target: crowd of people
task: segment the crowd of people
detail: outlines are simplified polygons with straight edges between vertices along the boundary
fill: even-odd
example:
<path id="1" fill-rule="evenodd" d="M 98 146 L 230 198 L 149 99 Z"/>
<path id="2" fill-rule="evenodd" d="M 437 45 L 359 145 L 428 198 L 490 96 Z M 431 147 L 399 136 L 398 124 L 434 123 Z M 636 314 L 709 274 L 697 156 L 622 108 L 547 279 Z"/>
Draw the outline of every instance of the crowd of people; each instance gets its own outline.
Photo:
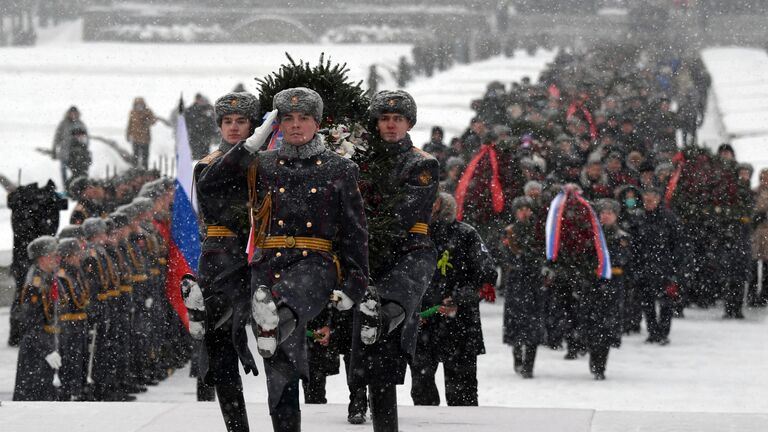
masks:
<path id="1" fill-rule="evenodd" d="M 326 376 L 338 373 L 343 357 L 349 386 L 349 423 L 364 423 L 370 405 L 374 431 L 397 431 L 396 388 L 410 366 L 415 405 L 440 405 L 435 373 L 442 362 L 447 405 L 478 405 L 477 356 L 485 353 L 479 303 L 504 297 L 503 342 L 511 346 L 514 371 L 531 379 L 539 346 L 563 350 L 567 360 L 589 353 L 589 369 L 595 380 L 605 380 L 609 349 L 620 346 L 623 334 L 640 333 L 645 318 L 648 344 L 669 345 L 672 319 L 690 306 L 712 307 L 722 300 L 725 319 L 743 319 L 742 307 L 767 305 L 762 270 L 768 226 L 768 171 L 761 173 L 758 190 L 750 190 L 751 166 L 737 163 L 733 148 L 723 143 L 715 155 L 698 145 L 696 131 L 703 119 L 710 82 L 700 58 L 606 45 L 578 53 L 560 52 L 537 82 L 493 83 L 473 107 L 477 113 L 466 132 L 445 145 L 442 128 L 433 127 L 431 140 L 418 150 L 407 133 L 416 123 L 416 102 L 406 91 L 376 91 L 367 110 L 369 152 L 349 160 L 328 149 L 320 130 L 324 116 L 322 95 L 300 86 L 275 93 L 271 112 L 248 92 L 234 92 L 217 99 L 212 120 L 222 139 L 216 152 L 201 156 L 194 172 L 203 245 L 198 274 L 184 279 L 182 291 L 189 321 L 188 333 L 166 294 L 165 278 L 172 182 L 143 170 L 133 170 L 109 185 L 82 177 L 70 181 L 70 194 L 79 200 L 70 222 L 57 236 L 38 237 L 26 247 L 30 264 L 12 311 L 21 341 L 14 400 L 127 400 L 198 353 L 194 365 L 200 401 L 217 397 L 229 431 L 249 430 L 238 363 L 249 374 L 258 370 L 244 331 L 250 325 L 266 370 L 269 410 L 275 431 L 300 431 L 299 382 L 303 385 L 305 403 L 325 403 Z M 273 120 L 283 136 L 281 145 L 272 147 Z"/>
<path id="2" fill-rule="evenodd" d="M 135 400 L 135 393 L 146 391 L 148 385 L 156 385 L 176 369 L 184 367 L 192 355 L 191 339 L 166 294 L 168 211 L 173 198 L 174 182 L 153 172 L 133 170 L 110 183 L 84 177 L 75 178 L 70 184 L 70 192 L 78 201 L 71 214 L 70 224 L 61 228 L 56 236 L 46 235 L 37 237 L 26 246 L 27 262 L 26 274 L 17 281 L 16 299 L 11 310 L 11 344 L 20 346 L 13 400 L 37 400 L 126 401 Z"/>
<path id="3" fill-rule="evenodd" d="M 590 369 L 596 380 L 604 379 L 609 347 L 619 347 L 622 334 L 639 333 L 645 317 L 648 344 L 668 345 L 672 318 L 684 316 L 686 306 L 710 308 L 722 301 L 724 319 L 743 319 L 743 306 L 762 307 L 767 303 L 761 268 L 764 247 L 766 171 L 760 173 L 760 186 L 751 190 L 752 165 L 737 162 L 734 149 L 725 142 L 713 153 L 698 144 L 696 131 L 703 121 L 710 81 L 701 59 L 669 52 L 652 52 L 631 47 L 600 46 L 582 53 L 560 52 L 534 85 L 527 79 L 507 86 L 500 82 L 490 84 L 484 97 L 472 103 L 476 114 L 466 132 L 445 144 L 442 127 L 433 127 L 431 140 L 422 147 L 441 161 L 441 189 L 456 196 L 459 218 L 480 230 L 503 274 L 501 289 L 504 300 L 504 342 L 512 346 L 516 370 L 525 378 L 531 378 L 537 346 L 566 349 L 566 360 L 590 352 Z M 607 265 L 608 274 L 598 274 Z"/>

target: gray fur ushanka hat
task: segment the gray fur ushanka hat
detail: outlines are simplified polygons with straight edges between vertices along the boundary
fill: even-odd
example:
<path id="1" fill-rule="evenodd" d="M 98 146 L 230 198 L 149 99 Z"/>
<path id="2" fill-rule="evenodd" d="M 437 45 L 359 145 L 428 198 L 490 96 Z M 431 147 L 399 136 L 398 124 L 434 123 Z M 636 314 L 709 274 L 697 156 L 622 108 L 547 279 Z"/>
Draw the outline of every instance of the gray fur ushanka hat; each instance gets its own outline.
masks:
<path id="1" fill-rule="evenodd" d="M 280 91 L 273 97 L 273 109 L 278 109 L 278 118 L 291 112 L 300 112 L 311 115 L 315 119 L 318 124 L 322 122 L 323 109 L 324 105 L 321 96 L 313 90 L 305 87 L 297 87 Z"/>
<path id="2" fill-rule="evenodd" d="M 214 108 L 215 112 L 217 125 L 221 127 L 222 120 L 225 115 L 238 114 L 248 117 L 251 121 L 251 126 L 256 127 L 259 122 L 259 101 L 253 94 L 246 92 L 232 92 L 228 93 L 216 100 Z"/>
<path id="3" fill-rule="evenodd" d="M 394 113 L 403 115 L 410 123 L 412 127 L 416 124 L 417 116 L 417 109 L 415 101 L 410 94 L 402 90 L 383 90 L 374 95 L 368 109 L 370 120 L 378 120 L 382 114 L 389 113 Z"/>
<path id="4" fill-rule="evenodd" d="M 63 257 L 68 256 L 72 256 L 80 254 L 82 250 L 80 243 L 77 239 L 73 238 L 67 238 L 59 240 L 56 251 L 59 255 Z"/>
<path id="5" fill-rule="evenodd" d="M 27 249 L 27 254 L 30 260 L 34 260 L 40 257 L 50 255 L 56 253 L 57 243 L 57 238 L 50 236 L 40 236 L 28 244 Z"/>
<path id="6" fill-rule="evenodd" d="M 99 234 L 103 234 L 107 233 L 107 224 L 103 219 L 92 217 L 93 218 L 88 218 L 83 222 L 82 227 L 83 232 L 86 238 L 91 238 Z"/>

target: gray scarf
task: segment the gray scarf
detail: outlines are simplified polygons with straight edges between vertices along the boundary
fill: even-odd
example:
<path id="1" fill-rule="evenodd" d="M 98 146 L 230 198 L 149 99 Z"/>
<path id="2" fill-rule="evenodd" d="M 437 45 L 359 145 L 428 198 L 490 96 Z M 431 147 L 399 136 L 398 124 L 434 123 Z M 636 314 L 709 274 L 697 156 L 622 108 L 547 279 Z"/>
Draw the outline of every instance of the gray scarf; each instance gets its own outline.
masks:
<path id="1" fill-rule="evenodd" d="M 288 159 L 306 159 L 320 154 L 327 149 L 320 134 L 315 134 L 312 140 L 304 145 L 298 146 L 291 145 L 284 142 L 280 149 L 278 150 L 278 154 L 282 157 Z"/>

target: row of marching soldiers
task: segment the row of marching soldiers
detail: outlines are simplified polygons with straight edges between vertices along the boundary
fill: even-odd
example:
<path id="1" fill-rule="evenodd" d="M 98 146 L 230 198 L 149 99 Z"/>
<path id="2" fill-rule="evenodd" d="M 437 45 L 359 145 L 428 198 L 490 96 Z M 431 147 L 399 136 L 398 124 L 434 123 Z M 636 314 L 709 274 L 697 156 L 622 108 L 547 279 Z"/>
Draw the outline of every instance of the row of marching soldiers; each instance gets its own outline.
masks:
<path id="1" fill-rule="evenodd" d="M 191 351 L 188 337 L 181 321 L 171 307 L 165 295 L 167 249 L 163 234 L 168 233 L 170 204 L 173 198 L 173 183 L 165 178 L 144 184 L 137 198 L 108 215 L 85 219 L 81 225 L 70 225 L 63 228 L 57 237 L 41 236 L 30 243 L 27 252 L 32 262 L 14 312 L 22 327 L 13 400 L 66 400 L 126 401 L 135 400 L 133 393 L 146 391 L 146 385 L 155 385 L 188 360 Z"/>

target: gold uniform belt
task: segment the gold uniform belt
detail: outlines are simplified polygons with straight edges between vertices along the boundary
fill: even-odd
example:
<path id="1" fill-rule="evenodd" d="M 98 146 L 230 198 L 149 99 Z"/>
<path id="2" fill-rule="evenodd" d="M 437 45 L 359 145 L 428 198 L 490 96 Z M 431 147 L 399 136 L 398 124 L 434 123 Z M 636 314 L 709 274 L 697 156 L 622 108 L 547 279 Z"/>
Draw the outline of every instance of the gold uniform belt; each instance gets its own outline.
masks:
<path id="1" fill-rule="evenodd" d="M 208 237 L 236 237 L 236 234 L 226 227 L 225 226 L 211 225 L 207 226 L 206 235 Z"/>
<path id="2" fill-rule="evenodd" d="M 120 294 L 120 290 L 116 289 L 112 289 L 102 293 L 98 293 L 96 298 L 100 301 L 104 301 L 110 298 L 118 297 Z"/>
<path id="3" fill-rule="evenodd" d="M 336 268 L 338 285 L 340 286 L 342 281 L 341 264 L 337 256 L 332 253 L 332 241 L 326 239 L 311 237 L 275 236 L 269 236 L 260 242 L 258 248 L 268 249 L 272 248 L 277 249 L 283 248 L 313 250 L 331 253 L 334 264 Z M 304 254 L 306 257 L 306 250 Z"/>
<path id="4" fill-rule="evenodd" d="M 158 263 L 162 265 L 166 265 L 167 263 L 167 259 L 163 257 L 159 257 L 161 258 L 158 258 Z"/>
<path id="5" fill-rule="evenodd" d="M 159 268 L 151 268 L 150 270 L 150 274 L 154 276 L 157 276 L 161 274 L 161 272 Z"/>
<path id="6" fill-rule="evenodd" d="M 122 285 L 119 287 L 119 291 L 122 293 L 130 293 L 134 290 L 133 289 L 131 285 Z"/>
<path id="7" fill-rule="evenodd" d="M 619 267 L 612 267 L 611 270 L 611 274 L 614 276 L 619 276 L 623 275 L 623 268 Z"/>
<path id="8" fill-rule="evenodd" d="M 60 333 L 60 331 L 59 327 L 51 325 L 44 325 L 43 329 L 45 333 L 52 334 L 56 334 Z"/>
<path id="9" fill-rule="evenodd" d="M 59 318 L 60 321 L 81 321 L 87 319 L 87 315 L 84 311 L 80 313 L 68 313 L 60 315 Z"/>
<path id="10" fill-rule="evenodd" d="M 132 275 L 131 278 L 130 278 L 132 282 L 144 282 L 148 280 L 148 276 L 144 274 L 140 274 L 138 275 Z"/>
<path id="11" fill-rule="evenodd" d="M 332 252 L 332 241 L 326 239 L 311 237 L 276 236 L 269 236 L 259 243 L 259 247 L 264 249 L 277 248 L 288 248 L 307 249 L 328 252 Z"/>
<path id="12" fill-rule="evenodd" d="M 408 231 L 409 233 L 427 235 L 428 233 L 428 226 L 426 223 L 416 222 Z"/>

